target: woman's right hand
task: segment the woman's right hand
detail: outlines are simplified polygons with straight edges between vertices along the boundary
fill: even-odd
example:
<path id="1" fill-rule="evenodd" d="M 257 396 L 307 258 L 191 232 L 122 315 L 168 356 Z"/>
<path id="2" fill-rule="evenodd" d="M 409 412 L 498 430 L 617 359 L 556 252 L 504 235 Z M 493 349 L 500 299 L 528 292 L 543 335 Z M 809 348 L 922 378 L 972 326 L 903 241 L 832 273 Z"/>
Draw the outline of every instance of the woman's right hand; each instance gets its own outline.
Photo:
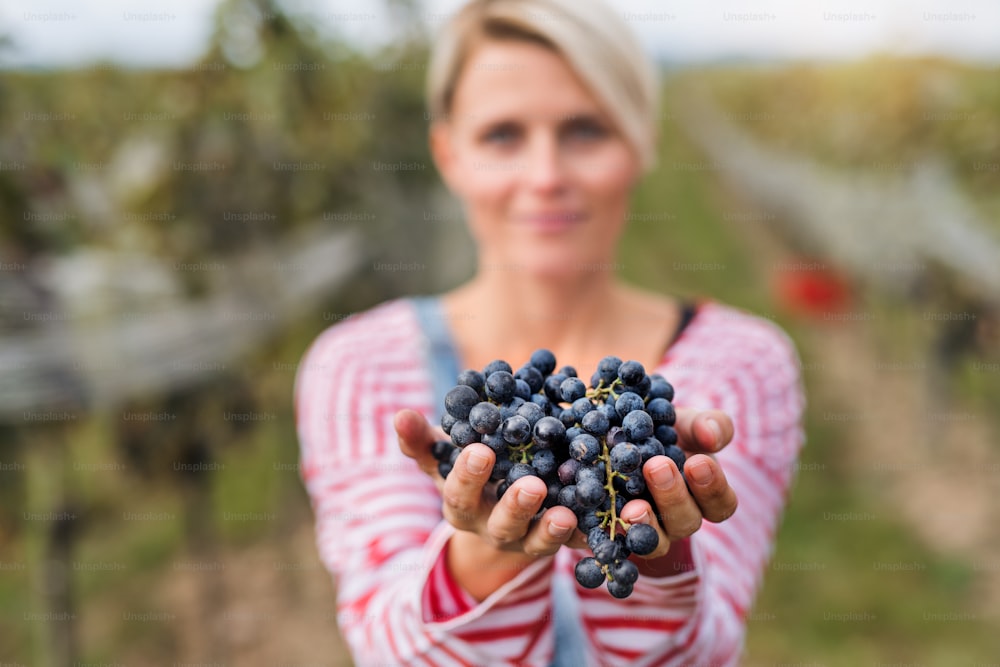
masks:
<path id="1" fill-rule="evenodd" d="M 416 461 L 420 468 L 434 480 L 442 496 L 444 518 L 458 530 L 450 542 L 449 561 L 453 576 L 474 597 L 481 599 L 517 574 L 524 567 L 538 558 L 554 554 L 564 544 L 578 548 L 585 547 L 585 539 L 576 529 L 577 519 L 570 509 L 560 506 L 548 508 L 539 515 L 547 491 L 545 483 L 537 477 L 527 476 L 516 481 L 498 502 L 490 483 L 490 471 L 495 460 L 494 452 L 484 444 L 474 443 L 464 447 L 447 479 L 440 477 L 431 449 L 435 440 L 448 438 L 443 432 L 432 428 L 423 416 L 411 409 L 396 413 L 394 422 L 402 453 Z"/>

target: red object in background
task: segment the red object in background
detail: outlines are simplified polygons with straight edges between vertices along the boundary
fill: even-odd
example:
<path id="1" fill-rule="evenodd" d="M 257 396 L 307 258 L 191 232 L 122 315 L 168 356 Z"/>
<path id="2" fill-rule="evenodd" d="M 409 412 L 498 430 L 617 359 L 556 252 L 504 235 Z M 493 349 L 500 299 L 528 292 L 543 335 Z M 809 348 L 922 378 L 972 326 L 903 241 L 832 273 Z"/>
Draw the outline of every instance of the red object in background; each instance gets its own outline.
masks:
<path id="1" fill-rule="evenodd" d="M 776 264 L 773 280 L 773 288 L 776 300 L 784 309 L 797 316 L 816 317 L 848 311 L 851 301 L 851 285 L 845 276 L 822 261 L 808 258 L 799 258 Z"/>

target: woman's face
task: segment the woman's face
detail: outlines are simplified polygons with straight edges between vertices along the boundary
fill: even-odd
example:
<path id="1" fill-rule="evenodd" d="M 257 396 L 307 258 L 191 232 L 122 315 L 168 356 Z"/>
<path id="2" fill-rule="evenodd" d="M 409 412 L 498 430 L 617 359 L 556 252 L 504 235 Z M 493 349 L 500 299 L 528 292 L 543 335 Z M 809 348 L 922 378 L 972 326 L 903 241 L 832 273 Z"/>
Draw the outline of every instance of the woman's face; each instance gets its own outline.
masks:
<path id="1" fill-rule="evenodd" d="M 639 161 L 602 107 L 559 55 L 539 45 L 515 41 L 487 41 L 472 53 L 460 75 L 448 121 L 432 126 L 432 150 L 445 182 L 463 203 L 470 228 L 479 246 L 480 271 L 507 270 L 555 277 L 608 268 L 614 258 L 617 242 L 625 223 L 630 190 L 640 174 Z"/>

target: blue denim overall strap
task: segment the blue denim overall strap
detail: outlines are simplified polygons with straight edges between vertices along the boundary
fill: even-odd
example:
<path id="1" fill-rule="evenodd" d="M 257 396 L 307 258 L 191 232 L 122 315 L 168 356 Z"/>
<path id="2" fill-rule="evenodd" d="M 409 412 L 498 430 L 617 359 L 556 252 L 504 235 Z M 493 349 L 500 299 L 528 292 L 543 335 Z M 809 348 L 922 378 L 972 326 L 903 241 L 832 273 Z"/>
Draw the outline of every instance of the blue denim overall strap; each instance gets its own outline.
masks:
<path id="1" fill-rule="evenodd" d="M 553 606 L 553 622 L 555 634 L 555 652 L 550 667 L 584 667 L 587 663 L 586 637 L 583 632 L 578 607 L 579 601 L 573 590 L 575 582 L 569 578 L 556 575 L 552 580 Z"/>
<path id="2" fill-rule="evenodd" d="M 454 386 L 460 370 L 458 356 L 446 324 L 443 308 L 439 297 L 421 296 L 408 299 L 414 307 L 420 327 L 427 341 L 434 403 L 433 407 L 435 423 L 440 421 L 446 393 Z M 554 577 L 552 583 L 553 605 L 553 623 L 555 634 L 555 655 L 550 667 L 583 667 L 586 663 L 585 638 L 581 628 L 577 611 L 578 601 L 572 589 L 574 583 L 565 577 Z"/>
<path id="3" fill-rule="evenodd" d="M 441 302 L 439 297 L 421 296 L 408 299 L 415 309 L 419 324 L 427 340 L 428 346 L 428 360 L 430 367 L 433 395 L 434 424 L 439 423 L 442 416 L 445 396 L 450 389 L 454 387 L 460 370 L 456 351 L 447 328 Z"/>

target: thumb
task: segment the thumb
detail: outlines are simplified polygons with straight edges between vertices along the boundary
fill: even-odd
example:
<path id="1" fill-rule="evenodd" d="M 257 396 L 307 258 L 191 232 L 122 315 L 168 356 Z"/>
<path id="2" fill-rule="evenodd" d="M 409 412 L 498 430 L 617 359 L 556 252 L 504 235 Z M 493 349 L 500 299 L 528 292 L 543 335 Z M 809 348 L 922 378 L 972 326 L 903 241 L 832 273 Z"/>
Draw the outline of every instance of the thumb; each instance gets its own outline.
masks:
<path id="1" fill-rule="evenodd" d="M 431 453 L 431 449 L 435 439 L 434 431 L 424 417 L 419 413 L 410 409 L 405 409 L 395 413 L 394 424 L 399 440 L 400 449 L 404 455 L 415 460 L 420 468 L 427 474 L 434 475 L 437 470 L 437 462 Z"/>

